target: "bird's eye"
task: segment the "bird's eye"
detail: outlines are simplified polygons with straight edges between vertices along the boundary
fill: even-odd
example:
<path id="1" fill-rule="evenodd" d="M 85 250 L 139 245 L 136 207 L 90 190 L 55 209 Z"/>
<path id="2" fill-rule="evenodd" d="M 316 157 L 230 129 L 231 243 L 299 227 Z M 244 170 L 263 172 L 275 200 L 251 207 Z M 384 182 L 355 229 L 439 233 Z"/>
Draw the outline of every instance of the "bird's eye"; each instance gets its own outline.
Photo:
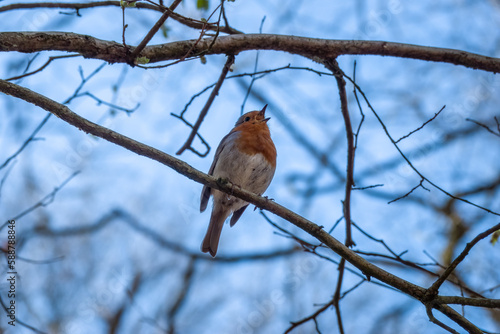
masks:
<path id="1" fill-rule="evenodd" d="M 246 122 L 248 122 L 250 119 L 250 117 L 248 116 L 243 120 Z"/>

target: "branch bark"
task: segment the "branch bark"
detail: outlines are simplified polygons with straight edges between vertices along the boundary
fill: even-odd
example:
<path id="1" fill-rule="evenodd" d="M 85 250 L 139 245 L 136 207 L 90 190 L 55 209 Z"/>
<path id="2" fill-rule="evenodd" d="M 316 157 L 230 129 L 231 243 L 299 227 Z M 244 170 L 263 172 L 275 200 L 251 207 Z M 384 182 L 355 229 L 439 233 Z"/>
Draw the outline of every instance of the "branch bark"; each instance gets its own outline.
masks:
<path id="1" fill-rule="evenodd" d="M 379 41 L 331 40 L 282 35 L 260 34 L 240 34 L 218 37 L 214 42 L 212 38 L 205 38 L 198 41 L 190 40 L 167 43 L 158 45 L 148 46 L 142 51 L 141 55 L 148 58 L 150 63 L 184 58 L 189 51 L 192 55 L 207 54 L 237 54 L 244 51 L 253 50 L 269 50 L 282 51 L 306 57 L 316 61 L 329 58 L 335 58 L 340 55 L 373 55 L 398 57 L 448 63 L 495 73 L 500 73 L 500 59 L 458 50 Z M 88 58 L 102 59 L 110 63 L 127 63 L 128 59 L 127 50 L 120 43 L 98 39 L 91 36 L 65 32 L 1 32 L 0 37 L 0 52 L 14 51 L 28 53 L 44 51 L 56 51 L 77 52 Z M 134 48 L 129 49 L 133 52 Z"/>

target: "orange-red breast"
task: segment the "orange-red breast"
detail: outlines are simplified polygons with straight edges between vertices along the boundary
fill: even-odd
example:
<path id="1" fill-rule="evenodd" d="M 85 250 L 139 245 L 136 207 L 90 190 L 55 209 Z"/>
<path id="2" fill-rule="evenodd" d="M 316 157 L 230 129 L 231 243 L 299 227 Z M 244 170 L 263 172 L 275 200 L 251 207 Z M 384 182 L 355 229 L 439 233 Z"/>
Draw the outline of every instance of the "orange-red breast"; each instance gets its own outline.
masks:
<path id="1" fill-rule="evenodd" d="M 266 106 L 260 111 L 251 111 L 241 116 L 236 123 L 234 128 L 221 141 L 216 151 L 213 162 L 208 173 L 214 177 L 228 179 L 232 183 L 244 189 L 257 194 L 262 195 L 269 185 L 274 175 L 276 166 L 276 149 L 271 137 L 267 122 L 270 118 L 265 117 Z M 202 252 L 209 252 L 212 256 L 216 255 L 219 241 L 224 222 L 231 215 L 230 226 L 234 225 L 242 215 L 249 203 L 206 186 L 204 186 L 201 195 L 200 211 L 203 212 L 207 206 L 209 198 L 213 194 L 214 202 L 209 226 L 201 247 Z"/>

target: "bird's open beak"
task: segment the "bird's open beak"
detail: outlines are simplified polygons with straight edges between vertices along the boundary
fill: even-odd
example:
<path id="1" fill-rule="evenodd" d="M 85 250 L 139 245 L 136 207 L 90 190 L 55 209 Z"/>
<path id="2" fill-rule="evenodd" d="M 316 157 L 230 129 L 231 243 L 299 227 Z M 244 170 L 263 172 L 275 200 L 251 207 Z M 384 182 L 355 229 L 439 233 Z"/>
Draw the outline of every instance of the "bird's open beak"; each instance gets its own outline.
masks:
<path id="1" fill-rule="evenodd" d="M 259 115 L 262 115 L 260 116 L 265 117 L 265 112 L 268 105 L 266 104 L 263 108 L 259 113 Z M 264 117 L 263 122 L 266 122 L 270 120 L 270 117 L 266 118 L 265 119 Z"/>

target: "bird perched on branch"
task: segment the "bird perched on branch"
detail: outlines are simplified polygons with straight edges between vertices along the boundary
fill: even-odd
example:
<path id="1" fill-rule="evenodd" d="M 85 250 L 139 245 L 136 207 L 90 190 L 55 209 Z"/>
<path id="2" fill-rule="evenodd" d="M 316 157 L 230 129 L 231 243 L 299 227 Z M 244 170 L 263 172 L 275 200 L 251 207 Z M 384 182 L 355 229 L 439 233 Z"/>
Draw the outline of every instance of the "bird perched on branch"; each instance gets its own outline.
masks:
<path id="1" fill-rule="evenodd" d="M 267 123 L 270 118 L 265 118 L 266 104 L 261 111 L 251 111 L 241 116 L 236 123 L 234 128 L 222 139 L 216 151 L 214 159 L 208 174 L 218 178 L 228 179 L 233 184 L 251 192 L 262 195 L 269 185 L 275 173 L 277 155 L 275 146 L 271 138 Z M 210 195 L 214 197 L 212 213 L 207 231 L 201 247 L 202 252 L 209 252 L 214 258 L 217 252 L 220 237 L 224 222 L 232 214 L 229 226 L 234 226 L 250 203 L 204 185 L 201 195 L 200 212 L 205 211 Z"/>

